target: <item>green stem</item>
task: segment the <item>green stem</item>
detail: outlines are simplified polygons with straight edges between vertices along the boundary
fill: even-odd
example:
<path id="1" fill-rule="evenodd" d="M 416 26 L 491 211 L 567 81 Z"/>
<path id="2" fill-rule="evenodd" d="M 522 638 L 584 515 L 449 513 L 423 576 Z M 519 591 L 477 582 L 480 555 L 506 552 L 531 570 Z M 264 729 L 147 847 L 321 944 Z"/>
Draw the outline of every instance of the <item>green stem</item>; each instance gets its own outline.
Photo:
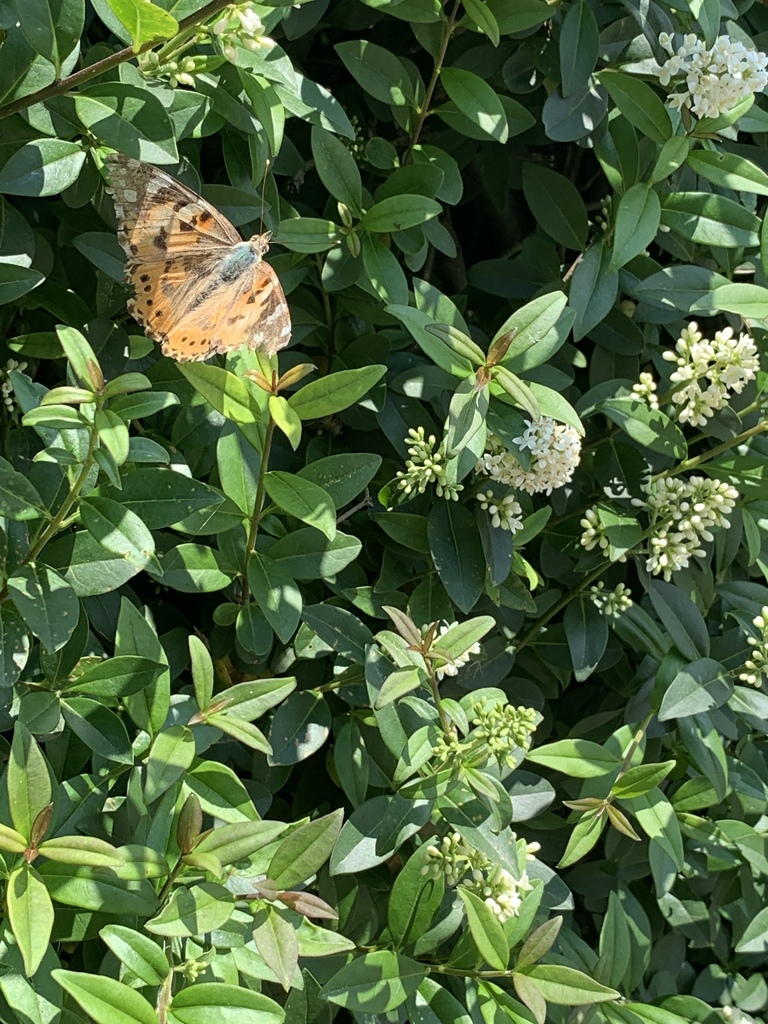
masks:
<path id="1" fill-rule="evenodd" d="M 723 453 L 743 443 L 752 437 L 768 430 L 768 420 L 761 420 L 759 423 L 731 439 L 716 446 L 700 455 L 683 461 L 678 466 L 657 475 L 654 479 L 673 476 L 696 468 Z"/>
<path id="2" fill-rule="evenodd" d="M 265 481 L 274 433 L 276 425 L 271 415 L 266 430 L 259 472 L 257 488 L 243 563 L 242 603 L 247 604 L 249 599 L 248 568 L 255 546 L 260 524 L 263 517 L 265 490 Z"/>
<path id="3" fill-rule="evenodd" d="M 77 476 L 71 486 L 67 495 L 59 509 L 19 563 L 18 568 L 35 560 L 48 542 L 62 527 L 90 473 L 94 460 L 94 455 L 98 442 L 98 428 L 92 424 L 89 440 L 89 444 L 85 459 Z M 8 595 L 7 585 L 0 592 L 0 605 L 4 602 Z"/>
<path id="4" fill-rule="evenodd" d="M 430 112 L 430 106 L 454 28 L 461 0 L 455 0 L 452 10 L 444 27 L 439 49 L 436 57 L 432 75 L 428 84 L 423 102 L 420 107 L 416 123 L 410 137 L 408 145 L 402 160 L 403 166 L 411 161 L 412 152 L 418 141 L 425 121 Z"/>
<path id="5" fill-rule="evenodd" d="M 156 1004 L 156 1011 L 158 1020 L 158 1024 L 167 1024 L 167 1014 L 173 995 L 173 977 L 174 973 L 173 966 L 173 943 L 171 939 L 166 939 L 164 944 L 166 956 L 171 967 L 163 982 L 163 984 L 159 991 Z"/>
<path id="6" fill-rule="evenodd" d="M 515 655 L 537 636 L 539 632 L 546 624 L 551 619 L 568 605 L 570 601 L 577 597 L 607 569 L 613 563 L 605 561 L 589 574 L 585 578 L 577 589 L 567 593 L 550 608 L 537 619 L 529 629 L 514 646 Z"/>
<path id="7" fill-rule="evenodd" d="M 441 726 L 446 737 L 451 737 L 453 732 L 450 721 L 442 705 L 437 681 L 434 668 L 431 659 L 425 659 L 429 680 L 430 687 L 438 712 L 440 718 Z"/>
<path id="8" fill-rule="evenodd" d="M 0 107 L 0 120 L 60 94 L 68 92 L 157 46 L 158 40 L 144 42 L 136 51 L 129 46 L 52 84 Z M 204 8 L 179 22 L 179 32 L 168 45 L 175 44 L 181 35 L 185 35 L 228 5 L 232 0 L 212 0 Z"/>

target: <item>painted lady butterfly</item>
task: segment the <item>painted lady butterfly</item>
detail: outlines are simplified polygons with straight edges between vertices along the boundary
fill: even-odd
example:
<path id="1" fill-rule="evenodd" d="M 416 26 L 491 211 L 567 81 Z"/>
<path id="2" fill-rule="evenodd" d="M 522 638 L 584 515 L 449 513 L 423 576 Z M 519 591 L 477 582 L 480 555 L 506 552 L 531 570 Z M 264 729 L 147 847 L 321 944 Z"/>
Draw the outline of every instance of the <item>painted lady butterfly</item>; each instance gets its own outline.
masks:
<path id="1" fill-rule="evenodd" d="M 202 360 L 246 346 L 272 355 L 287 345 L 291 336 L 291 320 L 285 296 L 274 269 L 262 259 L 268 248 L 269 234 L 257 235 L 245 242 L 231 223 L 200 196 L 158 168 L 115 152 L 107 158 L 111 177 L 107 191 L 113 196 L 119 224 L 117 236 L 127 256 L 125 279 L 136 290 L 128 308 L 149 337 L 160 343 L 164 354 L 178 361 Z"/>

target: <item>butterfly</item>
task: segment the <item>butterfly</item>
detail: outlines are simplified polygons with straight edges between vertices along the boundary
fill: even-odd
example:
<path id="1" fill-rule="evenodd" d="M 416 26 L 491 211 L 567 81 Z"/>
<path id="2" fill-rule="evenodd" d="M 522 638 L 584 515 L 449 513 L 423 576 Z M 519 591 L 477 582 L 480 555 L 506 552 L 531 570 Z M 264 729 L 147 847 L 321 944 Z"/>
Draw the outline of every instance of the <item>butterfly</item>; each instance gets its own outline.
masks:
<path id="1" fill-rule="evenodd" d="M 215 353 L 225 353 L 245 346 L 271 355 L 287 345 L 292 334 L 289 309 L 276 272 L 265 260 L 270 234 L 261 234 L 244 241 L 231 223 L 208 202 L 162 170 L 116 152 L 107 158 L 110 180 L 107 190 L 113 197 L 118 221 L 118 239 L 126 254 L 125 281 L 135 289 L 128 309 L 150 337 L 162 345 L 162 353 L 178 361 L 205 360 Z"/>

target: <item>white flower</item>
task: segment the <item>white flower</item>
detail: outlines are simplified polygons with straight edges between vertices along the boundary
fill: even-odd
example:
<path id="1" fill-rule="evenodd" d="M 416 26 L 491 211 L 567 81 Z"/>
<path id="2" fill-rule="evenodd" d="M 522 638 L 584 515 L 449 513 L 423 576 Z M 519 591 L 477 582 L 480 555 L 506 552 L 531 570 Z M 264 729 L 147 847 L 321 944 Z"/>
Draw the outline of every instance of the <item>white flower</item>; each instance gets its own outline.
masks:
<path id="1" fill-rule="evenodd" d="M 768 606 L 764 606 L 760 614 L 753 619 L 753 624 L 759 631 L 759 637 L 747 636 L 747 642 L 752 648 L 750 658 L 745 662 L 744 669 L 739 676 L 740 680 L 756 687 L 760 687 L 764 679 L 768 677 Z"/>
<path id="2" fill-rule="evenodd" d="M 620 583 L 611 591 L 605 591 L 604 582 L 601 581 L 590 587 L 589 598 L 602 614 L 608 617 L 617 617 L 633 605 L 630 589 L 624 583 Z"/>
<path id="3" fill-rule="evenodd" d="M 646 563 L 647 571 L 657 575 L 662 574 L 668 582 L 674 572 L 689 565 L 691 557 L 703 557 L 705 553 L 700 543 L 714 540 L 712 528 L 727 528 L 730 524 L 726 516 L 732 511 L 739 496 L 738 491 L 728 484 L 715 479 L 696 476 L 686 480 L 674 477 L 662 477 L 645 485 L 646 499 L 632 498 L 633 505 L 644 508 L 648 511 L 652 532 L 649 538 L 649 553 Z"/>
<path id="4" fill-rule="evenodd" d="M 494 495 L 492 490 L 477 493 L 477 500 L 482 510 L 487 511 L 491 519 L 492 526 L 514 534 L 522 529 L 523 523 L 521 506 L 511 493 L 499 500 Z"/>
<path id="5" fill-rule="evenodd" d="M 732 41 L 728 35 L 718 36 L 710 50 L 706 48 L 704 41 L 691 34 L 685 35 L 683 44 L 675 51 L 671 37 L 665 33 L 659 35 L 659 42 L 670 56 L 663 65 L 656 65 L 655 72 L 662 86 L 668 87 L 674 79 L 684 80 L 685 88 L 669 97 L 670 105 L 679 109 L 686 105 L 698 117 L 717 117 L 731 110 L 748 97 L 763 90 L 768 83 L 768 56 L 737 41 Z"/>
<path id="6" fill-rule="evenodd" d="M 656 393 L 657 387 L 655 382 L 651 373 L 647 372 L 642 372 L 639 376 L 639 381 L 632 386 L 633 393 L 640 399 L 646 402 L 652 410 L 659 410 L 659 405 L 658 398 Z"/>
<path id="7" fill-rule="evenodd" d="M 532 493 L 543 492 L 550 494 L 555 489 L 563 486 L 571 480 L 580 460 L 581 441 L 576 430 L 545 416 L 535 421 L 526 421 L 526 429 L 520 437 L 514 439 L 515 444 L 531 453 L 531 468 L 526 471 L 493 433 L 488 435 L 486 451 L 477 464 L 476 471 L 504 484 Z"/>
<path id="8" fill-rule="evenodd" d="M 588 551 L 593 551 L 597 546 L 606 557 L 610 557 L 610 541 L 607 535 L 605 526 L 600 518 L 599 509 L 592 508 L 587 510 L 580 522 L 583 532 L 579 542 Z M 626 554 L 622 554 L 612 561 L 626 562 L 627 558 Z"/>
<path id="9" fill-rule="evenodd" d="M 264 35 L 264 24 L 249 0 L 244 4 L 230 4 L 213 26 L 213 33 L 219 40 L 223 54 L 230 62 L 237 63 L 237 47 L 241 46 L 250 51 L 261 49 L 270 49 L 275 45 L 274 40 Z"/>
<path id="10" fill-rule="evenodd" d="M 470 882 L 466 883 L 467 887 L 477 892 L 488 906 L 502 923 L 511 917 L 518 916 L 523 901 L 520 893 L 531 890 L 532 886 L 525 871 L 520 879 L 515 879 L 511 873 L 500 865 L 495 865 L 487 874 L 485 878 L 474 879 Z"/>
<path id="11" fill-rule="evenodd" d="M 437 669 L 435 674 L 438 681 L 442 681 L 445 676 L 453 677 L 457 676 L 459 668 L 469 663 L 470 655 L 476 655 L 481 653 L 481 648 L 479 642 L 475 642 L 462 654 L 456 657 L 450 662 L 445 664 Z M 440 629 L 439 633 L 435 639 L 435 644 L 451 629 L 459 624 L 455 621 L 451 623 L 444 622 Z"/>
<path id="12" fill-rule="evenodd" d="M 743 333 L 736 338 L 730 326 L 716 332 L 713 341 L 704 338 L 695 321 L 691 321 L 682 331 L 673 351 L 669 350 L 663 353 L 663 359 L 677 365 L 670 377 L 671 383 L 682 386 L 672 394 L 673 401 L 682 408 L 678 411 L 678 420 L 682 423 L 688 422 L 695 426 L 703 426 L 714 413 L 727 405 L 731 392 L 740 393 L 749 381 L 754 380 L 760 367 L 758 351 L 749 334 Z"/>

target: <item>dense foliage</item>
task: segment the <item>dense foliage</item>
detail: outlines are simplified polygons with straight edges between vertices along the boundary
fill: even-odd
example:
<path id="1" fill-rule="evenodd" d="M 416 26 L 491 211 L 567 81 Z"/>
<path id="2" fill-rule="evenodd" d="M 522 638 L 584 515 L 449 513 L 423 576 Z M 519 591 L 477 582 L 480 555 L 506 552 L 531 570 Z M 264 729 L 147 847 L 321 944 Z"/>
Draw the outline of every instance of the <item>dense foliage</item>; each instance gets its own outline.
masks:
<path id="1" fill-rule="evenodd" d="M 329 1024 L 334 1017 L 370 1024 L 450 1024 L 563 1021 L 639 1024 L 757 1020 L 768 1004 L 768 762 L 768 496 L 766 391 L 768 128 L 765 7 L 747 0 L 435 0 L 320 0 L 227 7 L 219 0 L 18 0 L 0 7 L 0 709 L 5 770 L 0 786 L 0 1019 L 8 1024 Z M 294 321 L 292 344 L 271 360 L 243 350 L 203 363 L 172 363 L 130 320 L 105 158 L 112 149 L 160 166 L 203 194 L 248 237 L 265 226 Z"/>

